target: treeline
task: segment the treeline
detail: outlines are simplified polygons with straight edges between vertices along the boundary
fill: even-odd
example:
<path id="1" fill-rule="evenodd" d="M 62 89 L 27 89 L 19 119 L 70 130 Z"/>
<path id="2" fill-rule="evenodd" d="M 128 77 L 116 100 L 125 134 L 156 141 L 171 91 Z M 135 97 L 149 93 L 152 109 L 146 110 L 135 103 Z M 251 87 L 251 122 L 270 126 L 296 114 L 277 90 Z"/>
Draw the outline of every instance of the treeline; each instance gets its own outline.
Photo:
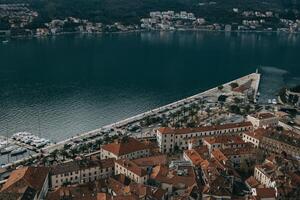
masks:
<path id="1" fill-rule="evenodd" d="M 210 22 L 228 23 L 229 22 L 239 22 L 240 19 L 232 12 L 232 8 L 238 8 L 241 10 L 254 10 L 265 11 L 270 10 L 279 12 L 284 16 L 291 18 L 295 18 L 299 16 L 300 6 L 300 1 L 296 0 L 241 0 L 176 0 L 0 0 L 0 3 L 29 3 L 32 9 L 38 11 L 40 15 L 32 25 L 34 27 L 38 26 L 55 18 L 58 19 L 63 19 L 69 16 L 77 17 L 83 19 L 87 19 L 91 21 L 99 21 L 105 23 L 113 23 L 119 21 L 128 24 L 139 23 L 139 18 L 148 16 L 150 11 L 157 11 L 170 10 L 179 11 L 183 10 L 192 12 L 197 16 L 206 18 Z"/>

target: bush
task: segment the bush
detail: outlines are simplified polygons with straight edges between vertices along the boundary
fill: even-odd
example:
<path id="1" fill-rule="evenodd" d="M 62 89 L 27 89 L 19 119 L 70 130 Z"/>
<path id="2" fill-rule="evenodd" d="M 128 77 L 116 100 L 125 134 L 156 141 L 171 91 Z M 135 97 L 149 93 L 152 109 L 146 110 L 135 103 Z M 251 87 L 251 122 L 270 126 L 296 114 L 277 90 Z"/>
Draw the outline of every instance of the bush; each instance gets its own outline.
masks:
<path id="1" fill-rule="evenodd" d="M 238 87 L 240 85 L 238 83 L 234 82 L 232 83 L 230 83 L 231 88 L 233 89 Z"/>
<path id="2" fill-rule="evenodd" d="M 224 95 L 220 95 L 218 98 L 218 101 L 223 102 L 225 102 L 228 96 Z"/>
<path id="3" fill-rule="evenodd" d="M 235 105 L 231 105 L 229 108 L 229 111 L 236 114 L 240 114 L 241 112 L 239 107 Z"/>

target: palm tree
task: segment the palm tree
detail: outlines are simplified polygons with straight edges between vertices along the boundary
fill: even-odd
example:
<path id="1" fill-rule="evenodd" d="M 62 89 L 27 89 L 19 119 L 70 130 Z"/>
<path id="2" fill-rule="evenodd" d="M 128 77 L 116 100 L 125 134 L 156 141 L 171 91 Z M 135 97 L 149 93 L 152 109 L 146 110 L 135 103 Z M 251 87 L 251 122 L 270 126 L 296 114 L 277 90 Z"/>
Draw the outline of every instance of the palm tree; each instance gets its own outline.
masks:
<path id="1" fill-rule="evenodd" d="M 103 142 L 100 138 L 99 140 L 96 140 L 96 143 L 97 149 L 100 149 L 101 145 Z"/>
<path id="2" fill-rule="evenodd" d="M 59 155 L 59 151 L 60 150 L 56 149 L 50 153 L 50 157 L 52 157 L 54 161 L 57 161 L 58 153 Z"/>
<path id="3" fill-rule="evenodd" d="M 68 158 L 68 152 L 66 150 L 62 149 L 61 149 L 59 153 L 63 158 L 64 161 L 67 156 Z"/>

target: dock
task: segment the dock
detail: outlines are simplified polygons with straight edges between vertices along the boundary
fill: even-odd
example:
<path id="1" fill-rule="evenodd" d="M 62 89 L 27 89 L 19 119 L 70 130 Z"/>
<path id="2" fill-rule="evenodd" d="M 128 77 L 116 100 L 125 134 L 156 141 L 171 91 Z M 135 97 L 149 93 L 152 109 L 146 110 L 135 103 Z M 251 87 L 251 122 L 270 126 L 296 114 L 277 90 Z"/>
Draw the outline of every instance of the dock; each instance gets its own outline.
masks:
<path id="1" fill-rule="evenodd" d="M 41 152 L 46 155 L 57 149 L 63 149 L 64 145 L 69 143 L 77 139 L 87 139 L 86 143 L 87 142 L 91 142 L 97 140 L 95 139 L 103 137 L 103 131 L 114 129 L 119 129 L 123 127 L 140 121 L 147 117 L 152 116 L 160 115 L 166 113 L 168 113 L 183 106 L 189 105 L 206 97 L 210 96 L 214 96 L 222 94 L 217 86 L 213 88 L 203 92 L 197 94 L 160 107 L 128 118 L 102 127 L 98 129 L 82 133 L 52 145 L 46 147 L 41 149 Z M 235 82 L 241 85 L 252 80 L 251 87 L 253 90 L 255 100 L 258 91 L 260 80 L 261 75 L 257 72 L 239 78 L 235 80 L 223 84 L 224 88 L 230 88 L 230 84 Z M 24 159 L 2 166 L 5 168 L 9 167 L 13 165 L 15 166 L 29 159 L 25 158 Z M 37 157 L 41 156 L 41 153 L 38 153 L 33 156 L 37 158 Z"/>

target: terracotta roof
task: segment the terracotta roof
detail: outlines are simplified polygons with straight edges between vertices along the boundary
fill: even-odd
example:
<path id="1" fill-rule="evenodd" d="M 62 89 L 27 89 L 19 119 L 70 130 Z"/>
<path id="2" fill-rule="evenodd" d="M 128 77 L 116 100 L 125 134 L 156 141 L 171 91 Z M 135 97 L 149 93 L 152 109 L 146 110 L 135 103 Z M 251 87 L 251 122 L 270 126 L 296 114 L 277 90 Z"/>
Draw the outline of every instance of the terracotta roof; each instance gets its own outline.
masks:
<path id="1" fill-rule="evenodd" d="M 73 185 L 65 187 L 64 186 L 56 189 L 53 191 L 48 192 L 46 199 L 47 200 L 52 200 L 67 199 L 86 200 L 98 200 L 97 197 L 97 190 L 94 188 L 86 184 L 84 185 Z M 109 200 L 109 199 L 110 198 L 106 199 Z"/>
<path id="2" fill-rule="evenodd" d="M 220 150 L 221 149 L 214 149 L 211 154 L 214 158 L 223 163 L 225 163 L 229 160 L 228 159 Z"/>
<path id="3" fill-rule="evenodd" d="M 260 184 L 253 176 L 250 176 L 249 178 L 245 180 L 245 182 L 249 187 L 254 188 L 258 187 Z"/>
<path id="4" fill-rule="evenodd" d="M 114 162 L 120 165 L 133 173 L 141 177 L 142 177 L 147 175 L 147 171 L 143 168 L 138 166 L 137 164 L 132 161 L 131 161 L 128 159 L 121 159 Z"/>
<path id="5" fill-rule="evenodd" d="M 266 119 L 275 117 L 275 115 L 271 113 L 267 112 L 260 112 L 262 113 L 257 113 L 253 115 L 252 116 L 258 119 Z"/>
<path id="6" fill-rule="evenodd" d="M 256 138 L 254 139 L 260 140 L 265 136 L 271 132 L 273 131 L 270 129 L 258 128 L 260 129 L 253 130 L 255 131 L 250 131 L 243 134 L 250 136 L 248 137 Z"/>
<path id="7" fill-rule="evenodd" d="M 207 137 L 203 138 L 203 142 L 204 141 L 210 144 L 247 144 L 238 136 L 214 136 L 210 137 Z"/>
<path id="8" fill-rule="evenodd" d="M 250 148 L 247 144 L 246 147 L 238 148 L 226 148 L 221 150 L 222 152 L 226 157 L 238 155 L 246 155 L 253 154 L 254 156 L 255 152 L 255 148 L 250 146 Z"/>
<path id="9" fill-rule="evenodd" d="M 265 162 L 267 163 L 264 163 L 260 165 L 257 165 L 254 167 L 258 169 L 265 174 L 267 176 L 271 176 L 275 170 L 276 168 L 274 164 L 270 162 Z"/>
<path id="10" fill-rule="evenodd" d="M 45 167 L 22 167 L 24 168 L 17 169 L 13 171 L 10 175 L 10 176 L 1 189 L 0 193 L 9 193 L 20 194 L 20 195 L 30 191 L 31 193 L 35 191 L 35 192 L 39 192 L 42 188 L 46 178 L 47 177 L 49 173 L 49 169 Z"/>
<path id="11" fill-rule="evenodd" d="M 194 186 L 196 183 L 196 176 L 194 172 L 193 167 L 189 166 L 180 167 L 176 170 L 170 169 L 168 167 L 164 166 L 158 166 L 154 168 L 153 169 L 151 175 L 150 174 L 151 179 L 153 179 L 161 183 L 165 183 L 173 185 L 175 188 L 177 184 L 182 185 L 187 188 L 187 187 Z M 185 175 L 181 176 L 177 174 L 177 170 L 182 170 L 187 170 L 187 175 Z"/>
<path id="12" fill-rule="evenodd" d="M 163 176 L 167 176 L 168 172 L 169 171 L 167 166 L 163 165 L 159 165 L 155 167 L 152 169 L 152 171 L 150 176 L 153 180 L 154 179 L 160 175 Z"/>
<path id="13" fill-rule="evenodd" d="M 107 144 L 101 147 L 103 149 L 114 154 L 118 156 L 125 155 L 134 152 L 138 151 L 143 150 L 149 149 L 145 144 L 133 138 L 128 138 L 127 140 L 117 141 L 113 143 Z"/>
<path id="14" fill-rule="evenodd" d="M 56 165 L 52 166 L 51 169 L 50 174 L 53 175 L 62 174 L 90 168 L 97 167 L 99 167 L 103 169 L 105 168 L 109 168 L 114 167 L 114 160 L 116 159 L 110 158 L 106 159 L 100 160 L 88 160 L 90 159 L 84 160 L 74 160 L 69 162 L 63 163 Z"/>
<path id="15" fill-rule="evenodd" d="M 159 188 L 157 188 L 153 193 L 153 195 L 151 195 L 155 198 L 153 199 L 159 200 L 163 199 L 163 196 L 167 194 L 167 191 L 163 189 Z"/>
<path id="16" fill-rule="evenodd" d="M 120 182 L 112 177 L 110 177 L 108 181 L 109 182 L 109 186 L 108 187 L 117 195 L 112 198 L 114 199 L 116 198 L 121 200 L 122 199 L 127 199 L 125 198 L 132 199 L 147 199 L 160 200 L 162 196 L 166 193 L 166 191 L 158 188 L 138 183 L 132 182 L 127 185 Z M 103 193 L 102 196 L 104 196 Z M 155 197 L 160 197 L 158 198 Z"/>
<path id="17" fill-rule="evenodd" d="M 115 193 L 117 194 L 115 195 L 121 195 L 123 194 L 123 190 L 125 186 L 125 185 L 111 177 L 109 177 L 108 182 L 108 188 L 109 188 Z"/>
<path id="18" fill-rule="evenodd" d="M 142 167 L 152 166 L 161 165 L 166 165 L 167 163 L 167 156 L 165 155 L 156 155 L 158 156 L 153 156 L 141 158 L 132 160 L 132 162 L 133 162 L 139 166 Z"/>
<path id="19" fill-rule="evenodd" d="M 184 151 L 185 155 L 189 157 L 189 158 L 192 162 L 194 166 L 196 166 L 200 167 L 202 162 L 203 162 L 208 155 L 208 150 L 207 146 L 202 146 L 204 147 L 201 147 L 189 150 Z"/>
<path id="20" fill-rule="evenodd" d="M 251 126 L 252 128 L 252 123 L 250 122 L 243 122 L 239 123 L 234 123 L 219 125 L 210 126 L 206 126 L 195 128 L 179 128 L 177 129 L 166 127 L 159 128 L 158 131 L 162 134 L 185 134 L 197 132 L 206 132 L 218 130 L 222 130 L 229 129 L 238 128 L 247 127 Z"/>
<path id="21" fill-rule="evenodd" d="M 256 188 L 256 192 L 258 199 L 271 198 L 275 198 L 276 196 L 276 192 L 274 188 Z"/>
<path id="22" fill-rule="evenodd" d="M 210 184 L 205 187 L 204 188 L 202 192 L 204 193 L 202 194 L 216 196 L 223 198 L 221 197 L 231 197 L 232 193 L 231 194 L 232 186 L 229 179 L 228 179 L 223 176 L 218 176 L 213 180 L 212 180 L 211 184 Z"/>
<path id="23" fill-rule="evenodd" d="M 112 196 L 110 194 L 104 193 L 98 193 L 97 196 L 96 200 L 112 200 Z"/>

